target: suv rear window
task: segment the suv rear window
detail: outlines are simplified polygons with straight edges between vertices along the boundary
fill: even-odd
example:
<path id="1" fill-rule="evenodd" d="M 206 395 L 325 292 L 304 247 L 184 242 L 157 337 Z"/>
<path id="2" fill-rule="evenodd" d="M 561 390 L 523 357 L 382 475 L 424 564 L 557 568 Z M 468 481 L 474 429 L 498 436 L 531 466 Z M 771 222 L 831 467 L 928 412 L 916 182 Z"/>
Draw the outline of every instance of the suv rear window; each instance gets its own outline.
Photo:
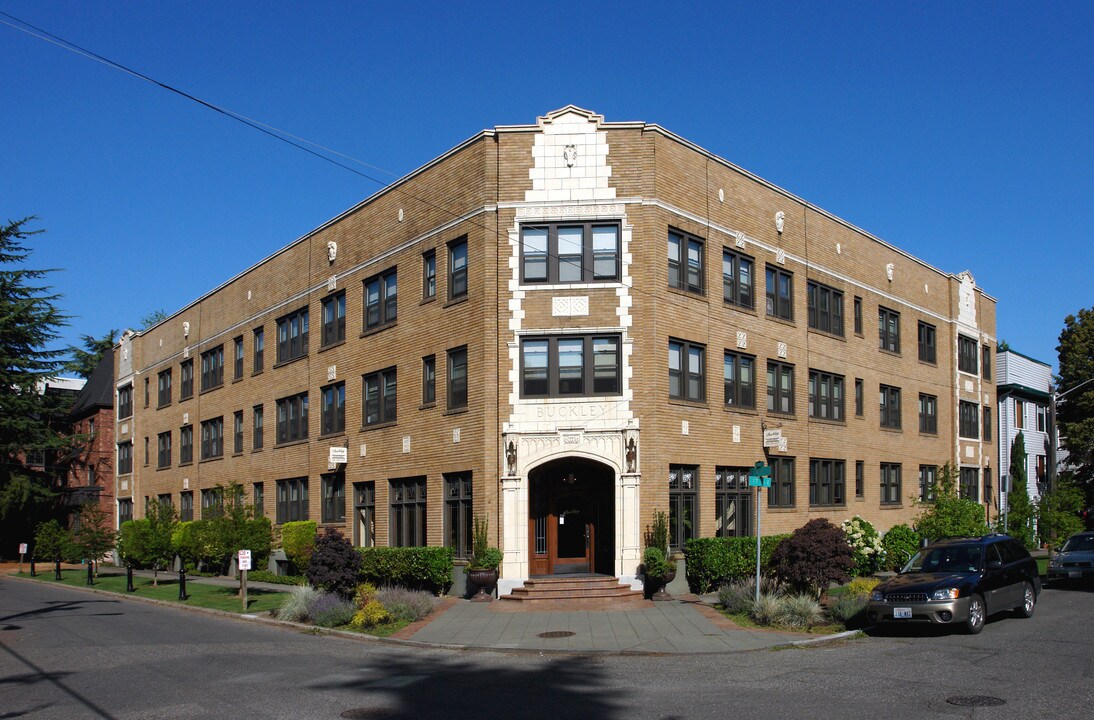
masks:
<path id="1" fill-rule="evenodd" d="M 907 571 L 928 573 L 937 572 L 976 572 L 981 566 L 982 551 L 981 547 L 974 545 L 957 545 L 928 548 L 918 554 L 908 565 Z"/>

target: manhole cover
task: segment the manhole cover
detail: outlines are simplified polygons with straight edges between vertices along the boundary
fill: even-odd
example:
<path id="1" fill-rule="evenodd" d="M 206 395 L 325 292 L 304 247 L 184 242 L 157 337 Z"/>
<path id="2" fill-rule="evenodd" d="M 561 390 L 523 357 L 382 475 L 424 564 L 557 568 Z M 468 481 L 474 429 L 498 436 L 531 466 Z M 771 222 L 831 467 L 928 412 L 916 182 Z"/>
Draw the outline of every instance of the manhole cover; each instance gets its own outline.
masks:
<path id="1" fill-rule="evenodd" d="M 537 634 L 537 637 L 550 639 L 553 638 L 564 638 L 574 636 L 576 633 L 572 631 L 548 631 Z"/>
<path id="2" fill-rule="evenodd" d="M 982 695 L 976 695 L 972 696 L 954 696 L 947 698 L 946 702 L 953 705 L 965 707 L 979 707 L 998 706 L 1005 705 L 1006 701 L 1000 698 Z"/>
<path id="3" fill-rule="evenodd" d="M 395 709 L 378 707 L 380 708 L 360 708 L 350 709 L 341 713 L 341 717 L 351 720 L 368 720 L 374 718 L 392 718 L 399 717 L 399 713 Z"/>

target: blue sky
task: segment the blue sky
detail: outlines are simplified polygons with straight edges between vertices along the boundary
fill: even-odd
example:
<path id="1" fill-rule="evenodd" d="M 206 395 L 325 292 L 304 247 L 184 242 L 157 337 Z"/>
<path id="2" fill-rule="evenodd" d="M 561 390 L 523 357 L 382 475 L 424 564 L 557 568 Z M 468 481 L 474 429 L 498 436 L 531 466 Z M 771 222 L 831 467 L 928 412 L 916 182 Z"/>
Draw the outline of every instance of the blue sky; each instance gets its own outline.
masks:
<path id="1" fill-rule="evenodd" d="M 389 183 L 486 127 L 523 123 L 570 103 L 602 113 L 608 120 L 654 122 L 948 272 L 970 269 L 983 289 L 998 299 L 998 335 L 1015 349 L 1056 366 L 1056 343 L 1066 315 L 1094 305 L 1092 232 L 1085 218 L 1094 198 L 1094 2 L 899 3 L 879 2 L 754 3 L 526 3 L 206 2 L 67 2 L 0 0 L 0 10 L 198 97 L 374 165 L 359 170 Z M 152 310 L 174 311 L 377 190 L 380 185 L 297 150 L 169 92 L 0 24 L 0 85 L 6 97 L 0 117 L 0 220 L 37 214 L 32 265 L 62 269 L 52 279 L 72 320 L 61 342 L 138 324 Z"/>

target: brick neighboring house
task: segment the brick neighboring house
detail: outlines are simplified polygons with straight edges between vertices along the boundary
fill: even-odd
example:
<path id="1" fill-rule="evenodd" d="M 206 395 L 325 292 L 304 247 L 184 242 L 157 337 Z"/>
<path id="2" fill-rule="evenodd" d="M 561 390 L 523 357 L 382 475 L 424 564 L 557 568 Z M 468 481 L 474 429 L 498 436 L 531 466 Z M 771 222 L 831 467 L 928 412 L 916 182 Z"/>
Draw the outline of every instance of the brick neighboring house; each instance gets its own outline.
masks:
<path id="1" fill-rule="evenodd" d="M 77 396 L 67 418 L 72 435 L 86 436 L 86 442 L 66 459 L 67 471 L 62 482 L 65 505 L 74 510 L 85 503 L 96 501 L 114 520 L 115 530 L 118 526 L 114 493 L 114 437 L 113 390 L 114 350 L 106 352 Z"/>
<path id="2" fill-rule="evenodd" d="M 914 499 L 947 461 L 960 468 L 963 493 L 989 503 L 997 442 L 981 419 L 996 400 L 992 373 L 996 307 L 968 272 L 946 273 L 654 124 L 614 121 L 569 105 L 530 124 L 485 130 L 232 278 L 149 329 L 124 334 L 115 355 L 117 498 L 139 516 L 151 501 L 169 501 L 192 519 L 216 499 L 216 487 L 234 480 L 274 523 L 310 518 L 345 531 L 357 545 L 447 545 L 466 558 L 474 514 L 485 516 L 504 557 L 499 591 L 505 594 L 532 576 L 579 571 L 606 572 L 636 585 L 644 532 L 658 510 L 668 512 L 674 549 L 691 537 L 751 534 L 757 495 L 747 484 L 747 470 L 764 457 L 762 427 L 781 429 L 784 442 L 768 452 L 775 483 L 760 495 L 765 533 L 788 532 L 814 518 L 863 516 L 883 530 L 916 517 Z"/>

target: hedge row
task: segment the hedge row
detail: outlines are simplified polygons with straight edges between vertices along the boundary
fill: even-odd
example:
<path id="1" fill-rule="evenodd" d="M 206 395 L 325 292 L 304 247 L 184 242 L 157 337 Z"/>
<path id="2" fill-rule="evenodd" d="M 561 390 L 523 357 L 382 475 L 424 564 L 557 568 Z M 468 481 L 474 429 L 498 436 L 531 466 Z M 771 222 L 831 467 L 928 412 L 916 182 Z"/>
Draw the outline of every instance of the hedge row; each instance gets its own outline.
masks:
<path id="1" fill-rule="evenodd" d="M 395 585 L 443 594 L 451 586 L 454 552 L 452 547 L 372 547 L 358 549 L 362 557 L 361 578 L 378 586 Z"/>
<path id="2" fill-rule="evenodd" d="M 729 582 L 754 575 L 756 564 L 756 537 L 721 537 L 717 538 L 697 538 L 688 540 L 685 545 L 686 571 L 688 584 L 692 592 L 701 594 L 710 592 Z M 783 534 L 761 537 L 761 565 L 767 568 L 772 553 L 779 542 L 789 535 Z"/>

